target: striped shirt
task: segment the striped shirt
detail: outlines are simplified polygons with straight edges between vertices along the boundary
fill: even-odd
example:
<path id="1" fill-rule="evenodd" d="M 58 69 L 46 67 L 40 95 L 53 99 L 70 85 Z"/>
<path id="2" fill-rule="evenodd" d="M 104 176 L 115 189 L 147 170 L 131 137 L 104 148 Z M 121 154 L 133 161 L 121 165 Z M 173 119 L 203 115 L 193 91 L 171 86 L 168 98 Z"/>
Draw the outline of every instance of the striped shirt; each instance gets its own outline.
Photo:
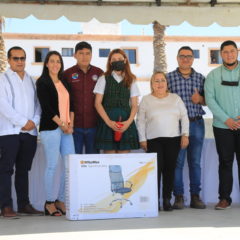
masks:
<path id="1" fill-rule="evenodd" d="M 199 73 L 197 73 L 193 68 L 191 74 L 188 78 L 184 78 L 177 68 L 176 70 L 171 72 L 167 74 L 168 83 L 168 87 L 170 91 L 170 92 L 178 94 L 182 99 L 185 104 L 185 105 L 187 109 L 189 119 L 190 118 L 198 117 L 204 115 L 205 113 L 201 105 L 199 104 L 194 104 L 191 99 L 191 98 L 195 91 L 196 88 L 203 97 L 204 95 L 204 83 L 205 79 L 203 75 Z"/>

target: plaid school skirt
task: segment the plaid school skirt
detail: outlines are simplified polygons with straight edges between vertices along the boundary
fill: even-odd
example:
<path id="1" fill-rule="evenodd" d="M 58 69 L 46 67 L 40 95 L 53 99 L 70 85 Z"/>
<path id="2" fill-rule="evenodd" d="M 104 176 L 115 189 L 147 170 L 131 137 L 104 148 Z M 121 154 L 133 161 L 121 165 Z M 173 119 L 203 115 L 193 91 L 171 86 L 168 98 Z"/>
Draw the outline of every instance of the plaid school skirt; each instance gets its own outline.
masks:
<path id="1" fill-rule="evenodd" d="M 121 139 L 119 142 L 115 142 L 114 139 L 114 131 L 106 125 L 106 123 L 100 118 L 98 123 L 96 137 L 96 148 L 102 150 L 128 150 L 139 149 L 139 142 L 138 135 L 135 122 L 133 121 L 129 127 L 123 134 Z M 107 114 L 112 121 L 119 121 L 119 117 L 121 117 L 121 121 L 126 121 L 129 117 L 130 113 L 123 109 L 119 108 L 114 108 L 110 110 L 105 110 Z"/>

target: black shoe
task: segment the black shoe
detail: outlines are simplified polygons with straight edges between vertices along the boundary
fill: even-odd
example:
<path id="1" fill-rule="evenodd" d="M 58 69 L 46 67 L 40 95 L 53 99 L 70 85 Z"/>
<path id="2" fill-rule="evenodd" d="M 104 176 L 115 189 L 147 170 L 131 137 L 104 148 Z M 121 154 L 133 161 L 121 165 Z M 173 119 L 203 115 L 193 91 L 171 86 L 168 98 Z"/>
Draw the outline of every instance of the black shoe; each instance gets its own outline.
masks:
<path id="1" fill-rule="evenodd" d="M 163 199 L 163 207 L 164 211 L 172 211 L 173 209 L 173 208 L 170 202 L 170 199 Z"/>

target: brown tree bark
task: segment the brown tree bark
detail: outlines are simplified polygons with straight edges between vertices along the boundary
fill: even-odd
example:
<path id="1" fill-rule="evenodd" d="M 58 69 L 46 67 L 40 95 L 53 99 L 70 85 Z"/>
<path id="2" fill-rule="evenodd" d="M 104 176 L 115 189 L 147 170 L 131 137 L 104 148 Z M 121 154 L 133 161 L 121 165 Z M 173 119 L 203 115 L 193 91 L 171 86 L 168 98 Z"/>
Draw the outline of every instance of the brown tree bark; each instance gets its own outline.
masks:
<path id="1" fill-rule="evenodd" d="M 7 59 L 6 54 L 4 41 L 3 37 L 2 32 L 4 25 L 4 17 L 1 17 L 0 15 L 0 73 L 3 72 L 5 72 L 7 67 Z"/>
<path id="2" fill-rule="evenodd" d="M 166 73 L 167 71 L 166 55 L 165 50 L 165 43 L 164 38 L 166 26 L 162 25 L 156 21 L 154 21 L 153 24 L 154 36 L 153 40 L 154 58 L 154 72 L 162 72 Z"/>

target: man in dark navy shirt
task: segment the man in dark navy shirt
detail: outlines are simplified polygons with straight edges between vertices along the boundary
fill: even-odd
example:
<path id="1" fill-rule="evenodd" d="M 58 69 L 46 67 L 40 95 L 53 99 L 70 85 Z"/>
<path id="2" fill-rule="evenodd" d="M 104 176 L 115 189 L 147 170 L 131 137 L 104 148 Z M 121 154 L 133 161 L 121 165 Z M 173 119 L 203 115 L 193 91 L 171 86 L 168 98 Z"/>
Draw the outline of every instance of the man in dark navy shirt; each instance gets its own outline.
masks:
<path id="1" fill-rule="evenodd" d="M 94 105 L 95 100 L 95 96 L 93 90 L 98 79 L 103 73 L 101 69 L 90 64 L 92 57 L 92 47 L 89 43 L 85 42 L 79 42 L 75 47 L 75 52 L 74 56 L 77 61 L 77 64 L 68 69 L 64 73 L 64 79 L 70 84 L 71 88 L 72 96 L 74 107 L 75 116 L 74 125 L 74 131 L 73 135 L 74 139 L 76 153 L 81 154 L 83 151 L 83 147 L 85 147 L 85 153 L 98 153 L 94 146 L 96 129 L 97 115 Z"/>

